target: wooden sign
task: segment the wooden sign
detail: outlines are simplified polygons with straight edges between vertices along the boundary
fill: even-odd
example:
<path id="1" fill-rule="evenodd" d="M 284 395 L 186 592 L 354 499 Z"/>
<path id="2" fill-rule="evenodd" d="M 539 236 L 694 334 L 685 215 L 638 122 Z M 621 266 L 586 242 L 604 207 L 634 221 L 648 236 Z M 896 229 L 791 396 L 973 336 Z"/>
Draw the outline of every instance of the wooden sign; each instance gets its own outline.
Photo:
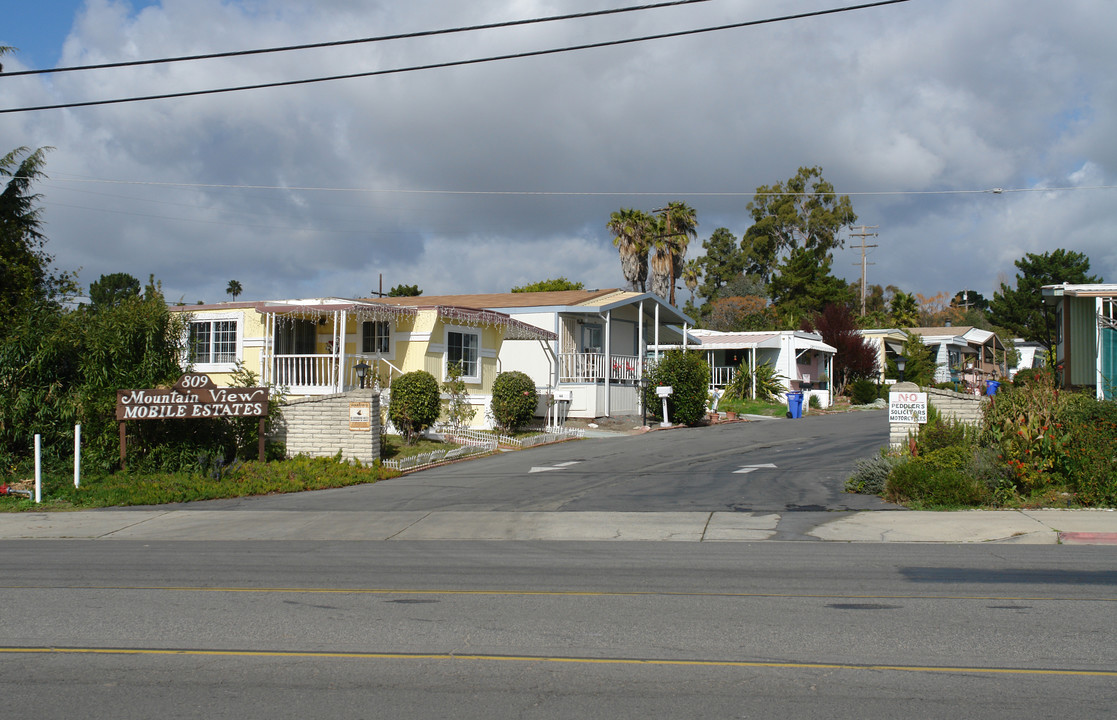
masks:
<path id="1" fill-rule="evenodd" d="M 169 389 L 117 390 L 116 420 L 212 418 L 227 417 L 266 417 L 269 409 L 269 389 L 265 387 L 245 388 L 220 388 L 208 376 L 198 373 L 186 373 Z"/>
<path id="2" fill-rule="evenodd" d="M 116 418 L 119 422 L 121 468 L 125 466 L 126 444 L 126 420 L 243 417 L 259 417 L 258 458 L 262 463 L 265 458 L 265 427 L 269 406 L 269 391 L 268 387 L 242 388 L 220 388 L 206 375 L 199 373 L 186 373 L 169 389 L 117 390 Z"/>

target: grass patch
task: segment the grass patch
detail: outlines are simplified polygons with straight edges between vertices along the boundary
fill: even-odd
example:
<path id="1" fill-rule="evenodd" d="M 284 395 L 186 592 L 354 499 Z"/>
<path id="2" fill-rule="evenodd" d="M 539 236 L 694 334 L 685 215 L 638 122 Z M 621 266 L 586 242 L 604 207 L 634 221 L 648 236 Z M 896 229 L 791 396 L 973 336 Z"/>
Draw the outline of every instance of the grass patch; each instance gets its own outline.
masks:
<path id="1" fill-rule="evenodd" d="M 26 498 L 0 497 L 0 511 L 6 512 L 86 509 L 91 508 L 162 504 L 307 491 L 370 483 L 399 474 L 377 466 L 352 465 L 330 458 L 297 457 L 286 461 L 236 463 L 218 471 L 165 473 L 140 475 L 122 472 L 104 476 L 83 478 L 80 488 L 73 488 L 72 476 L 50 476 L 43 479 L 43 502 L 37 505 Z"/>
<path id="2" fill-rule="evenodd" d="M 730 399 L 722 398 L 718 404 L 718 411 L 723 412 L 735 412 L 739 414 L 747 414 L 777 417 L 784 416 L 788 410 L 786 405 L 757 399 Z"/>

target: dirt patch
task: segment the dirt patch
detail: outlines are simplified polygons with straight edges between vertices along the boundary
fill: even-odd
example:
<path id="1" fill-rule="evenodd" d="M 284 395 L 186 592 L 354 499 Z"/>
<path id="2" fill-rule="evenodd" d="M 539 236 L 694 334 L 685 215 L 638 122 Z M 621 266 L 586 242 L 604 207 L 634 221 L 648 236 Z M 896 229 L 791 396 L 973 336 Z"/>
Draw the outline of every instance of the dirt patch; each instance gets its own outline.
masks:
<path id="1" fill-rule="evenodd" d="M 619 433 L 632 434 L 643 432 L 642 420 L 641 416 L 621 416 L 619 417 L 611 417 L 597 418 L 592 420 L 581 418 L 569 418 L 564 422 L 565 427 L 592 430 L 600 430 Z"/>

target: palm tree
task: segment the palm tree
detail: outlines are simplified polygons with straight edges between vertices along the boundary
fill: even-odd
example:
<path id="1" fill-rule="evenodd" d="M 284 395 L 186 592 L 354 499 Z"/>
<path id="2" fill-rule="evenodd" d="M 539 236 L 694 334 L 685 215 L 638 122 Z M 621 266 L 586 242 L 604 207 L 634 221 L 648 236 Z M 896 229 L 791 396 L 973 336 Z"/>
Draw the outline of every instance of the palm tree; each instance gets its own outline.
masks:
<path id="1" fill-rule="evenodd" d="M 672 306 L 676 304 L 674 282 L 682 276 L 683 262 L 691 239 L 696 237 L 697 218 L 695 210 L 684 202 L 672 201 L 665 207 L 655 211 L 657 215 L 656 231 L 653 238 L 651 263 L 652 275 L 652 291 L 669 300 Z"/>
<path id="2" fill-rule="evenodd" d="M 622 208 L 612 214 L 606 228 L 614 235 L 614 244 L 619 250 L 624 277 L 634 290 L 645 291 L 648 272 L 648 236 L 652 218 L 642 211 L 628 208 Z"/>
<path id="3" fill-rule="evenodd" d="M 691 294 L 691 303 L 695 298 L 695 294 L 702 272 L 702 267 L 701 262 L 697 259 L 692 259 L 687 262 L 683 268 L 681 277 Z"/>
<path id="4" fill-rule="evenodd" d="M 226 293 L 232 296 L 234 302 L 238 296 L 242 293 L 243 289 L 241 283 L 236 280 L 230 280 L 226 289 Z"/>

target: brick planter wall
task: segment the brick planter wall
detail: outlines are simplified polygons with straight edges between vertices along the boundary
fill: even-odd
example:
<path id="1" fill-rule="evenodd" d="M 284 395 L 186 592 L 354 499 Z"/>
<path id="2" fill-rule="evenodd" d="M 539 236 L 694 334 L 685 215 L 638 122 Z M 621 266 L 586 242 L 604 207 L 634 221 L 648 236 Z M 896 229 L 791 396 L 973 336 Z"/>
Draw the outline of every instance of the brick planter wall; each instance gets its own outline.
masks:
<path id="1" fill-rule="evenodd" d="M 333 457 L 340 451 L 344 459 L 356 459 L 368 464 L 380 459 L 380 430 L 379 393 L 368 389 L 318 397 L 304 398 L 291 401 L 283 407 L 283 420 L 272 433 L 272 438 L 285 443 L 287 456 L 293 456 L 301 453 L 318 457 Z M 350 431 L 349 426 L 349 406 L 350 402 L 369 402 L 371 406 L 371 431 Z"/>
<path id="2" fill-rule="evenodd" d="M 975 426 L 979 425 L 982 419 L 984 406 L 990 399 L 986 396 L 980 396 L 933 388 L 919 388 L 913 384 L 904 383 L 903 387 L 893 386 L 893 391 L 927 392 L 928 403 L 934 407 L 944 419 L 949 420 L 953 418 L 959 422 Z M 918 425 L 911 423 L 890 423 L 889 443 L 892 447 L 901 447 L 907 444 L 909 434 L 914 435 L 918 429 Z"/>

